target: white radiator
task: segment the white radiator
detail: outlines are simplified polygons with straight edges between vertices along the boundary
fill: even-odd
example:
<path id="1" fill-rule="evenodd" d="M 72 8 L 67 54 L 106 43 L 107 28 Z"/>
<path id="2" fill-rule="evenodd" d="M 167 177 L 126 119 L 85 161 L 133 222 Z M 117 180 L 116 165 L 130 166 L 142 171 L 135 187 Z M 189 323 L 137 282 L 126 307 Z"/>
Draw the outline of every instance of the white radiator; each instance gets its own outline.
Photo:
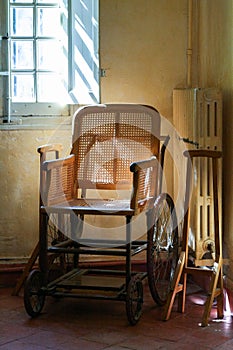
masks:
<path id="1" fill-rule="evenodd" d="M 189 88 L 185 89 L 173 89 L 173 123 L 180 136 L 186 143 L 188 149 L 193 149 L 197 147 L 201 149 L 205 149 L 222 150 L 222 98 L 221 93 L 218 89 L 212 88 Z M 210 164 L 207 159 L 195 159 L 194 168 L 195 166 L 194 190 L 192 198 L 190 216 L 190 246 L 195 252 L 196 265 L 200 264 L 200 259 L 207 256 L 207 258 L 214 254 L 214 235 L 212 174 Z M 222 165 L 220 165 L 218 176 L 219 194 L 219 207 L 220 231 L 222 221 L 221 217 L 222 212 L 221 203 L 222 193 L 221 189 L 222 177 Z M 175 188 L 177 188 L 176 183 L 176 176 L 174 176 L 175 180 Z"/>

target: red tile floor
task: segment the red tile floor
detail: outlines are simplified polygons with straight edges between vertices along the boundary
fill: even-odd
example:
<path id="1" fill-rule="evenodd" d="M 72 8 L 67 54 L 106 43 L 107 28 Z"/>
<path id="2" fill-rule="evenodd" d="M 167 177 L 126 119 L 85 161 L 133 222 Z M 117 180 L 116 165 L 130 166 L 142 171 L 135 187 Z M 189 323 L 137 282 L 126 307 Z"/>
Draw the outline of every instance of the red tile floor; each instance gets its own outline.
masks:
<path id="1" fill-rule="evenodd" d="M 203 305 L 205 298 L 204 294 L 197 286 L 192 283 L 188 285 L 188 294 L 185 313 L 181 314 L 176 311 L 176 304 L 174 305 L 170 320 L 165 322 L 161 320 L 162 308 L 154 304 L 145 281 L 144 290 L 143 314 L 136 326 L 129 326 L 125 311 L 125 303 L 117 301 L 102 301 L 79 299 L 67 299 L 55 300 L 48 297 L 45 305 L 40 316 L 32 320 L 25 312 L 22 295 L 18 296 L 11 296 L 11 289 L 0 288 L 0 350 L 20 350 L 65 349 L 69 350 L 86 349 L 100 350 L 104 349 L 111 350 L 118 350 L 135 349 L 139 350 L 172 349 L 183 349 L 194 350 L 217 349 L 226 350 L 233 349 L 233 326 L 231 312 L 226 312 L 223 320 L 216 320 L 216 307 L 212 308 L 209 326 L 203 328 L 198 325 L 202 317 Z"/>

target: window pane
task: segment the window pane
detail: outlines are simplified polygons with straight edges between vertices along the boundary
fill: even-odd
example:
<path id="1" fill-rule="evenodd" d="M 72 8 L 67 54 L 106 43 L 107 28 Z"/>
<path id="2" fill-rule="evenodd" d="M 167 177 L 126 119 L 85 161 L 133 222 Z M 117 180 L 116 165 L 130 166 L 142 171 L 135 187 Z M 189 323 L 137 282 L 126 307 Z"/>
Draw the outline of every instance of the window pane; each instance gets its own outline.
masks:
<path id="1" fill-rule="evenodd" d="M 57 37 L 60 30 L 60 12 L 59 8 L 38 8 L 37 17 L 37 22 L 38 20 L 37 27 L 37 34 L 40 36 L 52 36 Z"/>
<path id="2" fill-rule="evenodd" d="M 34 102 L 34 76 L 29 74 L 12 74 L 12 90 L 13 94 L 12 98 L 13 102 Z"/>
<path id="3" fill-rule="evenodd" d="M 68 8 L 68 0 L 62 0 L 62 2 L 61 6 L 65 7 L 63 8 Z"/>
<path id="4" fill-rule="evenodd" d="M 11 8 L 11 35 L 18 36 L 32 36 L 33 34 L 33 9 L 31 8 L 22 8 L 18 7 L 16 8 Z"/>
<path id="5" fill-rule="evenodd" d="M 32 69 L 34 68 L 33 61 L 33 41 L 23 41 L 19 40 L 15 41 L 13 39 L 12 44 L 12 53 L 11 68 L 14 69 Z"/>
<path id="6" fill-rule="evenodd" d="M 48 4 L 56 4 L 60 1 L 56 0 L 37 0 L 38 3 L 41 4 L 45 3 Z"/>
<path id="7" fill-rule="evenodd" d="M 58 74 L 46 73 L 39 73 L 37 77 L 38 81 L 38 102 L 47 102 L 47 101 L 63 103 L 64 101 L 67 102 L 67 91 L 63 85 L 60 77 Z"/>
<path id="8" fill-rule="evenodd" d="M 54 40 L 38 40 L 37 43 L 37 49 L 38 65 L 38 69 L 42 69 L 54 71 L 59 71 L 61 66 L 62 62 L 60 62 L 61 54 L 58 42 Z"/>
<path id="9" fill-rule="evenodd" d="M 29 4 L 33 3 L 33 0 L 12 0 L 9 2 L 14 3 L 29 3 Z"/>

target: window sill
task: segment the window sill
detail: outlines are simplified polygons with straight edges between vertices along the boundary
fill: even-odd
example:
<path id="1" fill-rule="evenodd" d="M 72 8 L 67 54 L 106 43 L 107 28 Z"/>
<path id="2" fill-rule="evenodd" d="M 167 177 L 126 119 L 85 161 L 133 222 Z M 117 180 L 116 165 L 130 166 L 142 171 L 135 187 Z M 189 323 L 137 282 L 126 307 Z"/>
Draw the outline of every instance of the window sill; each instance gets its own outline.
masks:
<path id="1" fill-rule="evenodd" d="M 72 117 L 70 116 L 30 116 L 28 117 L 12 117 L 12 121 L 10 123 L 6 123 L 1 120 L 0 123 L 0 130 L 32 130 L 45 129 L 43 130 L 50 129 L 57 129 L 58 127 L 64 129 L 70 130 L 72 122 Z"/>

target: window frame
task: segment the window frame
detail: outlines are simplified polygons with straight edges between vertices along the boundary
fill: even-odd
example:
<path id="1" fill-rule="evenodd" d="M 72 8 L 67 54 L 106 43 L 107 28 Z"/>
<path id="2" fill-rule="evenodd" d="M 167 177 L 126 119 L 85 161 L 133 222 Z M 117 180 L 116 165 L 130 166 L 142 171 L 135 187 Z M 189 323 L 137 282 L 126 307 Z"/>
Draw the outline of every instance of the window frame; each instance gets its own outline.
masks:
<path id="1" fill-rule="evenodd" d="M 74 22 L 75 15 L 73 12 L 73 0 L 67 0 L 67 21 L 66 26 L 68 38 L 67 43 L 68 54 L 67 55 L 68 72 L 67 83 L 67 93 L 70 99 L 67 103 L 62 105 L 56 102 L 13 102 L 11 98 L 10 114 L 13 116 L 32 116 L 36 115 L 40 116 L 42 115 L 47 116 L 51 115 L 62 116 L 70 115 L 70 105 L 74 104 L 99 103 L 100 101 L 99 59 L 99 27 L 97 22 L 97 28 L 98 36 L 94 45 L 97 45 L 96 54 L 98 58 L 97 72 L 98 96 L 93 97 L 92 101 L 87 99 L 86 101 L 78 98 L 74 96 L 78 89 L 75 85 L 77 83 L 74 79 L 75 52 L 74 48 L 75 44 L 73 40 L 75 28 L 75 20 Z M 10 34 L 8 49 L 10 51 L 8 55 L 10 62 L 8 62 L 9 68 L 9 79 L 8 84 L 10 84 L 10 92 L 11 90 L 11 73 L 15 71 L 11 67 L 11 41 L 13 36 Z M 7 32 L 10 33 L 10 11 L 10 7 L 16 5 L 10 0 L 6 0 L 8 5 L 8 15 Z M 99 20 L 99 1 L 93 0 L 80 1 L 80 3 L 95 3 L 98 14 L 98 22 Z M 36 0 L 31 0 L 35 11 L 36 6 L 44 5 L 36 2 Z M 28 6 L 24 3 L 20 3 L 19 1 L 18 6 L 23 5 Z M 34 32 L 34 41 L 35 39 L 35 28 L 33 28 Z M 35 47 L 34 49 L 34 56 L 35 54 Z M 35 68 L 35 61 L 34 66 Z"/>

